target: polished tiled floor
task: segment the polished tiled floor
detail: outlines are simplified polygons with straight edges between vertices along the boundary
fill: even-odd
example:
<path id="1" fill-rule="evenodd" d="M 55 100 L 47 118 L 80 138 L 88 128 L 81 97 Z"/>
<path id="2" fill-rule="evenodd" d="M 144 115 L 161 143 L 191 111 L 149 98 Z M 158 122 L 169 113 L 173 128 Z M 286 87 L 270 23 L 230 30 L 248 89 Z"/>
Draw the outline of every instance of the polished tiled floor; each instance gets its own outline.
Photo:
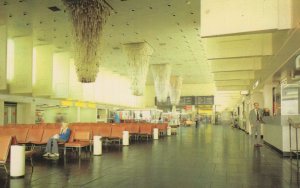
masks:
<path id="1" fill-rule="evenodd" d="M 35 159 L 35 166 L 34 171 L 31 175 L 29 163 L 26 166 L 26 178 L 16 179 L 7 178 L 1 169 L 0 173 L 0 187 L 7 187 L 20 188 L 27 187 L 46 188 L 51 187 L 55 188 L 62 187 L 94 187 L 113 188 L 130 187 L 155 188 L 160 187 L 183 188 L 195 187 L 199 188 L 214 187 L 223 188 L 228 187 L 232 188 L 255 187 L 267 188 L 294 187 L 300 187 L 297 180 L 298 175 L 296 166 L 291 164 L 289 158 L 282 158 L 278 153 L 266 146 L 259 148 L 254 148 L 248 135 L 239 130 L 230 128 L 229 126 L 221 126 L 203 125 L 197 129 L 193 127 L 181 127 L 176 136 L 166 137 L 157 141 L 136 143 L 132 144 L 128 147 L 119 148 L 115 147 L 104 148 L 102 156 L 95 156 L 83 155 L 80 160 L 74 156 L 70 155 L 67 159 L 53 160 L 46 160 L 39 157 Z"/>

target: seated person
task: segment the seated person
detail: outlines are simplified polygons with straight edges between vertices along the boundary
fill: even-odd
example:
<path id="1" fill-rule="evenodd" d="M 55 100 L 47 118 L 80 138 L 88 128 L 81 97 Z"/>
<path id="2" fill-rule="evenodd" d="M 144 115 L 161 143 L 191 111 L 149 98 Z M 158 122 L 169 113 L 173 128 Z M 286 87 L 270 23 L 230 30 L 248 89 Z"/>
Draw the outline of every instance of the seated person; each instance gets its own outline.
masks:
<path id="1" fill-rule="evenodd" d="M 67 142 L 70 136 L 71 131 L 70 130 L 67 123 L 62 123 L 62 128 L 61 126 L 60 133 L 56 135 L 55 135 L 48 140 L 45 151 L 46 153 L 42 156 L 46 157 L 48 156 L 53 157 L 57 157 L 59 156 L 58 147 L 58 142 L 63 142 L 61 143 Z"/>
<path id="2" fill-rule="evenodd" d="M 263 112 L 263 116 L 270 116 L 270 110 L 267 108 L 265 108 Z"/>

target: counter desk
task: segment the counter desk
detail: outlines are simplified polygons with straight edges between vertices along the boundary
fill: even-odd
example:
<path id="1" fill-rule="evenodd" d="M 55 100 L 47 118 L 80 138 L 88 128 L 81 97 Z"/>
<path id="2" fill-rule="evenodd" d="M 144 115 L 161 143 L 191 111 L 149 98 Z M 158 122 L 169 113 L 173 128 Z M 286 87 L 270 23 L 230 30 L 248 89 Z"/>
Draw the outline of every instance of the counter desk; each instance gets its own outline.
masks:
<path id="1" fill-rule="evenodd" d="M 291 130 L 291 138 L 290 135 L 290 131 L 289 127 L 288 118 L 289 118 L 293 119 L 296 123 L 300 121 L 300 116 L 296 115 L 285 115 L 281 116 L 271 116 L 265 117 L 263 118 L 264 124 L 264 142 L 268 145 L 272 147 L 276 150 L 280 152 L 284 156 L 290 156 L 290 137 L 291 139 L 291 146 L 293 150 L 296 148 L 296 141 L 295 137 L 296 131 L 293 127 Z M 300 144 L 299 138 L 298 142 L 299 146 Z M 300 132 L 299 135 L 297 136 L 300 136 Z"/>

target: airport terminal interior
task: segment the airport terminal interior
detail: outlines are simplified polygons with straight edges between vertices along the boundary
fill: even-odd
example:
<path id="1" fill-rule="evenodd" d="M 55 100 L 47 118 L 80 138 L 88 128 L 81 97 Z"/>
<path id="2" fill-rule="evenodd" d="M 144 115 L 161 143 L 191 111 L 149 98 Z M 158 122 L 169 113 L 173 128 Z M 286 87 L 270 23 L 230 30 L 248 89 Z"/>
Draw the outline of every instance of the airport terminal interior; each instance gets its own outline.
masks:
<path id="1" fill-rule="evenodd" d="M 107 188 L 136 187 L 151 187 L 249 188 L 263 188 L 300 187 L 299 161 L 300 93 L 300 0 L 0 0 L 0 187 L 24 188 L 31 187 L 103 187 Z"/>

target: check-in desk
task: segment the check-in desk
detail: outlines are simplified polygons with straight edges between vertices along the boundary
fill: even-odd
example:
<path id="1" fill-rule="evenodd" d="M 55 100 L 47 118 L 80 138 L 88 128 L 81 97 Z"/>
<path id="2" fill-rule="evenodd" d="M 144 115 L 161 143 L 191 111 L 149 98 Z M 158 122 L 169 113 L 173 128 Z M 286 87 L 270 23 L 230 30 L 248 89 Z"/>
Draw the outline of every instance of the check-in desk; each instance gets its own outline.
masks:
<path id="1" fill-rule="evenodd" d="M 292 128 L 290 129 L 288 118 L 292 118 L 295 122 L 299 122 L 300 120 L 300 116 L 296 115 L 284 115 L 280 116 L 272 116 L 264 117 L 263 120 L 265 122 L 264 127 L 264 139 L 265 143 L 269 145 L 280 152 L 285 156 L 290 156 L 290 144 L 293 151 L 296 149 L 296 129 Z M 298 139 L 298 143 L 300 146 L 300 139 Z M 298 129 L 299 135 L 300 137 L 300 132 Z"/>

